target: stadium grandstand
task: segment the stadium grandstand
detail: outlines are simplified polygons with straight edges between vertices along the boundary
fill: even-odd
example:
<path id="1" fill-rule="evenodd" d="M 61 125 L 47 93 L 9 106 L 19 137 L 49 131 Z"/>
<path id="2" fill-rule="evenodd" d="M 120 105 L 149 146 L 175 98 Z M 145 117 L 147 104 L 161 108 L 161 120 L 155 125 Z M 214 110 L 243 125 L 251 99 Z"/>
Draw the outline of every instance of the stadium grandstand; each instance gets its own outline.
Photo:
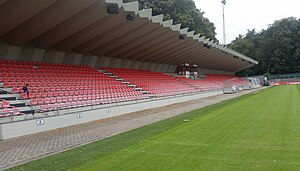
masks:
<path id="1" fill-rule="evenodd" d="M 219 94 L 223 94 L 224 82 L 231 79 L 231 85 L 243 87 L 246 79 L 233 76 L 237 72 L 256 65 L 258 62 L 225 46 L 219 44 L 186 28 L 182 28 L 180 24 L 173 24 L 173 20 L 163 21 L 163 15 L 152 16 L 152 9 L 139 10 L 138 2 L 124 3 L 120 0 L 49 0 L 11 1 L 5 0 L 0 2 L 1 15 L 0 20 L 0 84 L 1 88 L 0 139 L 5 139 L 73 125 L 115 116 L 132 112 Z M 28 84 L 29 94 L 25 93 L 23 87 Z"/>

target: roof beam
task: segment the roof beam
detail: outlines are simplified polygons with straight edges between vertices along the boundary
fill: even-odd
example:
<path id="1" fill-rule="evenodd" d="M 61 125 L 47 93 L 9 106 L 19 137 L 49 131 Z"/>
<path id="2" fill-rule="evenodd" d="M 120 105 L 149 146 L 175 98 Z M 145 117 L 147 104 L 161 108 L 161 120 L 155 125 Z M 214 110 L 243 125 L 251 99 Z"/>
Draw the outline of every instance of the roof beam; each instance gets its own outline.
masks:
<path id="1" fill-rule="evenodd" d="M 46 49 L 44 48 L 49 48 L 53 46 L 59 42 L 80 31 L 104 18 L 106 15 L 106 9 L 105 5 L 103 1 L 97 1 L 97 2 L 89 6 L 89 7 L 68 19 L 47 32 L 38 37 L 32 41 L 32 44 L 36 47 Z"/>
<path id="2" fill-rule="evenodd" d="M 8 43 L 16 45 L 23 46 L 27 44 L 32 40 L 51 29 L 62 22 L 71 17 L 82 10 L 86 8 L 90 5 L 96 2 L 98 0 L 65 0 L 63 1 L 57 1 L 48 7 L 29 19 L 5 35 L 4 38 Z"/>

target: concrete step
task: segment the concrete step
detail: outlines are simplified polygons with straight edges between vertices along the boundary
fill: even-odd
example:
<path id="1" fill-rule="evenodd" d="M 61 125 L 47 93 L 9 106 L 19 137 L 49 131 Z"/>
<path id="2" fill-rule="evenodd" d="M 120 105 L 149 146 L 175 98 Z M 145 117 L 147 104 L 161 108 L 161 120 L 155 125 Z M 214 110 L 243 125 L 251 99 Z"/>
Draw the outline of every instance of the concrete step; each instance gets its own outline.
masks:
<path id="1" fill-rule="evenodd" d="M 5 94 L 10 93 L 12 93 L 12 88 L 2 88 L 2 91 L 6 92 L 5 93 Z"/>
<path id="2" fill-rule="evenodd" d="M 103 74 L 108 75 L 112 75 L 112 73 L 108 73 L 106 72 Z"/>
<path id="3" fill-rule="evenodd" d="M 25 107 L 26 106 L 24 101 L 20 100 L 13 100 L 9 101 L 9 102 L 11 106 L 20 107 Z"/>
<path id="4" fill-rule="evenodd" d="M 128 86 L 132 88 L 135 88 L 137 86 L 134 84 L 129 84 Z"/>
<path id="5" fill-rule="evenodd" d="M 19 94 L 0 94 L 0 99 L 9 100 L 15 100 L 20 99 L 21 95 Z"/>
<path id="6" fill-rule="evenodd" d="M 18 109 L 19 109 L 21 113 L 30 114 L 32 114 L 33 109 L 30 107 L 26 106 L 24 107 L 18 107 Z"/>
<path id="7" fill-rule="evenodd" d="M 7 94 L 7 92 L 2 90 L 0 90 L 0 94 Z"/>

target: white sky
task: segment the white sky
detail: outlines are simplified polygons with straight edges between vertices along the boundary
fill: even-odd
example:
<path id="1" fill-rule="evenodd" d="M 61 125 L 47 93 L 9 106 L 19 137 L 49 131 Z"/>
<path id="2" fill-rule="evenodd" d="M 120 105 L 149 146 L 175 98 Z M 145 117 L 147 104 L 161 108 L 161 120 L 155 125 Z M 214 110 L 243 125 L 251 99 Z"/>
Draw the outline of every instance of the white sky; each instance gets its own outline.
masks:
<path id="1" fill-rule="evenodd" d="M 295 17 L 300 18 L 300 0 L 226 0 L 225 12 L 226 38 L 226 42 L 227 44 L 236 38 L 240 34 L 245 35 L 248 29 L 252 29 L 255 28 L 257 32 L 265 29 L 276 20 L 288 17 Z M 216 36 L 220 43 L 223 43 L 223 30 L 222 9 L 222 5 L 221 0 L 194 0 L 197 7 L 203 12 L 205 12 L 204 16 L 208 18 L 212 22 L 215 24 L 217 36 Z"/>

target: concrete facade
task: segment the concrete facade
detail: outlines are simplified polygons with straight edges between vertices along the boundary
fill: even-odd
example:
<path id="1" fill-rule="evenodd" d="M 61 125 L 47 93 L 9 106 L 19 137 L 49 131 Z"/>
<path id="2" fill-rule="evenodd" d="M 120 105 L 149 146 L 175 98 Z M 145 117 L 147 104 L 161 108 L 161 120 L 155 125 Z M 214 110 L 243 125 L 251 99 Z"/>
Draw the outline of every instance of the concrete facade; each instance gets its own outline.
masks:
<path id="1" fill-rule="evenodd" d="M 38 62 L 61 63 L 65 64 L 86 65 L 98 68 L 101 66 L 118 67 L 126 68 L 143 69 L 147 69 L 156 72 L 174 72 L 177 66 L 173 65 L 169 65 L 165 64 L 164 65 L 156 63 L 151 63 L 140 61 L 125 59 L 108 57 L 103 55 L 95 56 L 88 53 L 84 54 L 77 53 L 73 51 L 59 51 L 55 49 L 51 48 L 47 49 L 39 49 L 29 45 L 23 47 L 17 46 L 8 45 L 8 44 L 0 40 L 0 59 L 14 60 L 33 61 Z"/>

